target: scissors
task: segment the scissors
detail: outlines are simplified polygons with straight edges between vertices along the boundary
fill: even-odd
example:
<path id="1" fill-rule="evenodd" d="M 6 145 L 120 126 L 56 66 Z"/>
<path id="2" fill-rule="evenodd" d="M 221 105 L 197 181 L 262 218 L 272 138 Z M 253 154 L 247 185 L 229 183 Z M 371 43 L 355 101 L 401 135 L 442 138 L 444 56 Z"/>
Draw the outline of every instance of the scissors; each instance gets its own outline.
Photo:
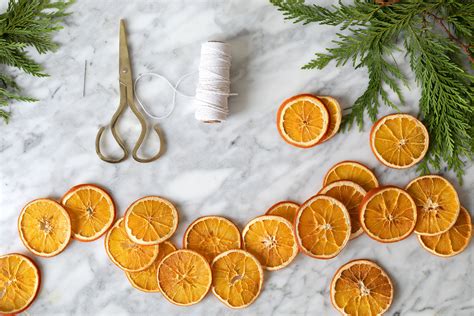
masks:
<path id="1" fill-rule="evenodd" d="M 157 160 L 161 155 L 162 143 L 158 126 L 154 127 L 160 142 L 160 150 L 153 156 L 149 158 L 142 158 L 138 156 L 138 151 L 144 141 L 147 131 L 147 123 L 144 116 L 140 111 L 135 103 L 134 90 L 132 76 L 132 70 L 129 56 L 125 26 L 125 21 L 121 18 L 120 23 L 119 52 L 119 71 L 120 99 L 119 106 L 113 116 L 109 124 L 113 136 L 116 141 L 124 153 L 120 158 L 115 158 L 107 157 L 102 153 L 100 145 L 105 126 L 101 127 L 97 133 L 95 145 L 97 155 L 104 161 L 111 163 L 118 163 L 125 160 L 128 156 L 129 152 L 117 129 L 117 123 L 120 117 L 124 112 L 128 105 L 141 124 L 141 131 L 139 137 L 132 150 L 132 156 L 135 161 L 142 163 L 147 163 Z"/>

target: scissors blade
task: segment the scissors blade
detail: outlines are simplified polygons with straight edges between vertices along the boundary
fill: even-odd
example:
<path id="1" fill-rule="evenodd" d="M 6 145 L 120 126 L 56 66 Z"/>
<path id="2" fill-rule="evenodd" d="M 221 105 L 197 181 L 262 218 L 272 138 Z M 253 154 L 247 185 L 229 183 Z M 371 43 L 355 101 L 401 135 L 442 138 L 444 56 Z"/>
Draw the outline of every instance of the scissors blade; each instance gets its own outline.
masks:
<path id="1" fill-rule="evenodd" d="M 120 21 L 120 26 L 119 49 L 119 72 L 120 82 L 128 87 L 132 87 L 132 72 L 127 42 L 127 38 L 125 26 L 125 22 L 122 18 Z"/>

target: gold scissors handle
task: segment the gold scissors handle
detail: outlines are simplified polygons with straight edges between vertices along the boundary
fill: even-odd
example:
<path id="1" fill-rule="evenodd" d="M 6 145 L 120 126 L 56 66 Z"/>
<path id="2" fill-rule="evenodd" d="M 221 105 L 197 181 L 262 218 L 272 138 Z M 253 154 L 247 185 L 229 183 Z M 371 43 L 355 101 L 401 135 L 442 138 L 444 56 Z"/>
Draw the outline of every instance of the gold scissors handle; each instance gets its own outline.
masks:
<path id="1" fill-rule="evenodd" d="M 149 158 L 142 158 L 138 156 L 138 152 L 144 141 L 147 131 L 147 123 L 145 117 L 139 110 L 135 103 L 134 97 L 131 65 L 128 50 L 127 40 L 124 20 L 120 20 L 119 64 L 120 99 L 119 105 L 110 122 L 110 127 L 113 136 L 123 152 L 122 158 L 114 158 L 106 157 L 101 151 L 101 138 L 106 127 L 101 127 L 97 133 L 95 145 L 97 155 L 104 161 L 111 163 L 118 163 L 126 159 L 129 154 L 124 142 L 120 136 L 117 127 L 117 123 L 120 117 L 124 112 L 127 106 L 128 105 L 141 124 L 141 130 L 140 135 L 132 150 L 132 156 L 134 160 L 143 163 L 151 162 L 157 160 L 162 154 L 162 143 L 158 126 L 154 127 L 160 142 L 160 149 L 155 155 Z"/>

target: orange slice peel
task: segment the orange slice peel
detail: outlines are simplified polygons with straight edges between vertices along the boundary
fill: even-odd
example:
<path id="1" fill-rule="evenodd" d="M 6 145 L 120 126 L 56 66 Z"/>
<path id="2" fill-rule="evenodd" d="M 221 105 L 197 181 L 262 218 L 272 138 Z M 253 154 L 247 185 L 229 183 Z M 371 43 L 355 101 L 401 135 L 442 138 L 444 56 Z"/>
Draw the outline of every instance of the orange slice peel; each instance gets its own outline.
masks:
<path id="1" fill-rule="evenodd" d="M 264 269 L 271 270 L 278 270 L 283 268 L 292 262 L 298 253 L 298 247 L 296 241 L 292 223 L 285 219 L 279 216 L 269 215 L 263 215 L 251 220 L 245 227 L 242 232 L 244 249 L 256 257 Z"/>
<path id="2" fill-rule="evenodd" d="M 342 161 L 333 166 L 329 170 L 326 174 L 323 182 L 323 186 L 327 186 L 327 185 L 336 181 L 345 180 L 353 181 L 363 187 L 365 191 L 369 191 L 374 188 L 379 186 L 378 180 L 372 171 L 366 166 L 358 162 L 354 161 Z"/>
<path id="3" fill-rule="evenodd" d="M 273 215 L 282 217 L 293 223 L 300 206 L 299 204 L 291 201 L 282 201 L 278 203 L 277 203 L 272 206 L 267 210 L 266 215 Z"/>
<path id="4" fill-rule="evenodd" d="M 115 219 L 116 212 L 114 203 L 111 197 L 104 189 L 92 184 L 82 184 L 73 187 L 61 198 L 61 203 L 70 216 L 72 229 L 72 237 L 78 240 L 87 242 L 96 240 L 102 236 L 112 225 Z"/>
<path id="5" fill-rule="evenodd" d="M 63 251 L 69 243 L 71 236 L 71 223 L 70 218 L 66 210 L 58 203 L 50 199 L 38 199 L 28 203 L 21 211 L 18 221 L 18 227 L 20 238 L 27 249 L 36 255 L 44 257 L 52 257 L 57 255 Z"/>
<path id="6" fill-rule="evenodd" d="M 212 291 L 215 296 L 226 305 L 231 308 L 244 308 L 255 302 L 261 291 L 264 277 L 263 270 L 258 260 L 252 255 L 246 251 L 238 249 L 233 249 L 220 254 L 213 260 L 211 268 L 212 272 Z"/>
<path id="7" fill-rule="evenodd" d="M 350 216 L 344 204 L 332 197 L 324 195 L 316 195 L 306 201 L 301 207 L 296 217 L 295 222 L 296 239 L 302 252 L 311 257 L 321 259 L 330 259 L 338 255 L 342 249 L 346 246 L 351 234 Z"/>
<path id="8" fill-rule="evenodd" d="M 328 129 L 326 133 L 320 141 L 319 143 L 325 142 L 333 137 L 339 130 L 342 119 L 342 111 L 340 106 L 338 102 L 335 98 L 328 96 L 317 96 L 319 100 L 323 103 L 328 111 L 329 115 L 329 124 Z"/>

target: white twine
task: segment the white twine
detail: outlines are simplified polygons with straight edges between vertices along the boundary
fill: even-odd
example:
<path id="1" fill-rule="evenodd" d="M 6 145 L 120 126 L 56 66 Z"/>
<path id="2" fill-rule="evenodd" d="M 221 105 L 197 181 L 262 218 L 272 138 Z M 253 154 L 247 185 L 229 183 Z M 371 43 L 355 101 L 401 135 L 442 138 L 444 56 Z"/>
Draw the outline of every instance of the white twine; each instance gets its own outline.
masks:
<path id="1" fill-rule="evenodd" d="M 195 117 L 197 120 L 208 123 L 213 123 L 225 121 L 229 113 L 228 104 L 228 97 L 236 94 L 230 92 L 230 69 L 231 63 L 230 44 L 219 42 L 207 42 L 202 44 L 201 51 L 201 56 L 199 68 L 199 77 L 195 96 L 184 94 L 177 89 L 184 79 L 196 73 L 192 72 L 181 77 L 174 86 L 165 76 L 157 73 L 144 73 L 138 76 L 134 83 L 134 88 L 137 101 L 143 110 L 150 118 L 158 120 L 164 119 L 170 116 L 174 111 L 176 104 L 176 93 L 186 97 L 194 97 L 194 105 L 196 106 Z M 168 112 L 160 116 L 155 115 L 150 112 L 141 99 L 137 89 L 137 84 L 142 78 L 148 76 L 152 76 L 164 80 L 173 91 L 172 101 Z"/>

